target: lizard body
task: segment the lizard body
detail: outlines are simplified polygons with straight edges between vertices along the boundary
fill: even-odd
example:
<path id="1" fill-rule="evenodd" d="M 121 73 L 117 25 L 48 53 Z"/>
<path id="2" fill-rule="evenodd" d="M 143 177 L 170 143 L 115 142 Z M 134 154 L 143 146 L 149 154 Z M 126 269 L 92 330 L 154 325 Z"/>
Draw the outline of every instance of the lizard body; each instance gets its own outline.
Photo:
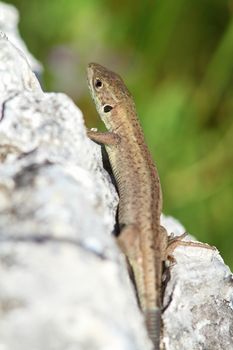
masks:
<path id="1" fill-rule="evenodd" d="M 104 133 L 93 131 L 88 131 L 88 136 L 93 140 L 105 145 L 117 185 L 120 199 L 118 216 L 120 231 L 118 238 L 119 245 L 126 256 L 132 268 L 141 309 L 144 314 L 148 332 L 156 350 L 159 350 L 160 336 L 161 282 L 162 276 L 162 263 L 164 259 L 167 242 L 167 235 L 165 229 L 160 226 L 160 217 L 162 205 L 162 198 L 160 182 L 158 172 L 145 142 L 143 132 L 138 119 L 133 99 L 120 76 L 97 64 L 90 63 L 87 70 L 88 83 L 96 108 L 108 131 Z"/>
<path id="2" fill-rule="evenodd" d="M 160 350 L 161 289 L 162 279 L 162 264 L 168 257 L 172 262 L 176 261 L 171 254 L 177 246 L 196 247 L 215 250 L 216 248 L 200 242 L 182 241 L 186 233 L 176 237 L 172 235 L 168 238 L 167 232 L 160 224 L 160 218 L 162 207 L 162 195 L 158 172 L 145 142 L 143 132 L 138 119 L 133 99 L 120 76 L 98 64 L 90 63 L 87 70 L 89 88 L 97 110 L 108 131 L 106 132 L 88 131 L 88 135 L 92 140 L 105 145 L 117 185 L 120 199 L 119 204 L 118 218 L 120 229 L 118 240 L 119 245 L 125 255 L 132 269 L 138 298 L 141 309 L 144 314 L 148 333 L 154 345 L 154 350 Z"/>

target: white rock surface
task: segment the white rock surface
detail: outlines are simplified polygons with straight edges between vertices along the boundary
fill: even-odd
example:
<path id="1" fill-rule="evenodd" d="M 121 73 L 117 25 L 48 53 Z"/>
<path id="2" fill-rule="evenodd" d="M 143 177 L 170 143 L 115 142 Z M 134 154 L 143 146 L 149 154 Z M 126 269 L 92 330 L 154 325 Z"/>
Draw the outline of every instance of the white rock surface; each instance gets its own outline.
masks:
<path id="1" fill-rule="evenodd" d="M 126 272 L 124 260 L 110 234 L 114 227 L 117 195 L 108 175 L 102 167 L 100 148 L 89 140 L 86 136 L 81 112 L 68 97 L 62 94 L 43 93 L 22 54 L 3 36 L 0 40 L 0 82 L 1 100 L 0 143 L 0 263 L 0 348 L 5 350 L 40 349 L 141 349 L 148 341 L 142 318 L 138 310 L 132 289 Z"/>
<path id="2" fill-rule="evenodd" d="M 33 71 L 39 74 L 42 72 L 42 66 L 40 63 L 29 51 L 21 37 L 18 30 L 19 15 L 18 11 L 14 6 L 0 1 L 0 31 L 4 32 L 13 44 L 17 47 L 23 52 L 32 68 Z"/>
<path id="3" fill-rule="evenodd" d="M 81 112 L 65 94 L 43 93 L 23 55 L 2 35 L 0 42 L 0 242 L 0 349 L 9 350 L 55 350 L 82 350 L 97 349 L 146 350 L 151 348 L 127 273 L 124 261 L 110 233 L 113 229 L 117 202 L 117 195 L 108 175 L 102 167 L 100 148 L 87 138 Z M 232 303 L 233 293 L 232 278 L 229 270 L 215 251 L 200 248 L 180 247 L 175 250 L 176 265 L 170 268 L 171 275 L 166 288 L 164 300 L 164 342 L 166 350 L 183 349 L 232 349 Z M 163 223 L 169 231 L 179 235 L 185 231 L 175 219 L 163 218 Z"/>
<path id="4" fill-rule="evenodd" d="M 212 250 L 204 248 L 190 247 L 177 247 L 173 254 L 177 264 L 170 268 L 170 279 L 167 285 L 164 298 L 164 306 L 165 310 L 163 314 L 164 332 L 164 344 L 166 350 L 175 350 L 179 349 L 186 350 L 192 349 L 193 350 L 233 350 L 233 277 L 231 271 L 224 263 L 217 250 Z M 175 229 L 175 223 L 173 218 L 163 218 L 163 224 L 167 226 L 173 223 Z M 185 231 L 177 222 L 176 233 L 180 234 Z"/>

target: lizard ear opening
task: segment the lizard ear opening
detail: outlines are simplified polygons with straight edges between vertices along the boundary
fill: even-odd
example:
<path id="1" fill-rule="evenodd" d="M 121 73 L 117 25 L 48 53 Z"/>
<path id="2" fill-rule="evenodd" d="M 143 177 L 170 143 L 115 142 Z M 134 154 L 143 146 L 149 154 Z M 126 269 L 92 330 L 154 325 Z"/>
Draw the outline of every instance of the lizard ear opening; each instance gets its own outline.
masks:
<path id="1" fill-rule="evenodd" d="M 113 107 L 109 105 L 105 105 L 104 108 L 104 112 L 107 113 L 111 111 Z"/>

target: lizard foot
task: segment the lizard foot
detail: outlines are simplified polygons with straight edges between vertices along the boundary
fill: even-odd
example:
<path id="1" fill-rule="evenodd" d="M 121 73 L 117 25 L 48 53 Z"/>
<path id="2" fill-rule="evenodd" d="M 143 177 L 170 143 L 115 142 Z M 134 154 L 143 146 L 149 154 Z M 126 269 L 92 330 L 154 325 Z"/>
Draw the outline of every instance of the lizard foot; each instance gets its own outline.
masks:
<path id="1" fill-rule="evenodd" d="M 167 255 L 167 259 L 172 263 L 172 265 L 176 263 L 176 261 L 172 254 L 176 247 L 181 246 L 195 247 L 207 249 L 216 250 L 216 248 L 207 244 L 208 243 L 203 243 L 191 241 L 183 241 L 183 237 L 184 238 L 188 235 L 187 231 L 179 236 L 174 236 L 172 233 L 171 235 L 168 239 L 167 252 L 166 250 Z"/>

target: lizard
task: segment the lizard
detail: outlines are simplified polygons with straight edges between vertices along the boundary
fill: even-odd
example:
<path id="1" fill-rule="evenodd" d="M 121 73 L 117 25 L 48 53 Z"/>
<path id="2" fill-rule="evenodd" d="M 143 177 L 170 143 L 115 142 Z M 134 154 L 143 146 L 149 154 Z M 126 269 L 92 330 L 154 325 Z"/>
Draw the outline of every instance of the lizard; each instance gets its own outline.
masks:
<path id="1" fill-rule="evenodd" d="M 126 257 L 132 270 L 140 307 L 144 315 L 147 330 L 155 350 L 160 350 L 162 292 L 161 288 L 162 282 L 162 271 L 163 263 L 169 254 L 178 244 L 200 246 L 201 243 L 180 241 L 187 234 L 168 240 L 168 235 L 165 228 L 160 225 L 160 217 L 162 209 L 162 194 L 159 174 L 145 141 L 143 131 L 138 118 L 133 97 L 119 75 L 96 63 L 90 63 L 87 68 L 87 75 L 88 85 L 98 113 L 107 128 L 107 132 L 101 132 L 94 130 L 87 130 L 87 134 L 90 139 L 105 146 L 116 182 L 119 194 L 118 222 L 120 231 L 117 237 L 119 246 Z"/>
<path id="2" fill-rule="evenodd" d="M 144 314 L 149 335 L 156 349 L 159 349 L 160 335 L 162 263 L 164 259 L 167 241 L 165 229 L 160 227 L 160 216 L 162 208 L 162 196 L 159 175 L 145 142 L 143 132 L 138 119 L 133 98 L 119 75 L 95 63 L 89 63 L 87 70 L 88 84 L 98 112 L 108 130 L 107 132 L 88 131 L 88 135 L 92 140 L 105 145 L 117 184 L 120 199 L 119 203 L 118 216 L 120 231 L 118 242 L 123 252 L 127 257 L 133 272 L 140 306 Z"/>

